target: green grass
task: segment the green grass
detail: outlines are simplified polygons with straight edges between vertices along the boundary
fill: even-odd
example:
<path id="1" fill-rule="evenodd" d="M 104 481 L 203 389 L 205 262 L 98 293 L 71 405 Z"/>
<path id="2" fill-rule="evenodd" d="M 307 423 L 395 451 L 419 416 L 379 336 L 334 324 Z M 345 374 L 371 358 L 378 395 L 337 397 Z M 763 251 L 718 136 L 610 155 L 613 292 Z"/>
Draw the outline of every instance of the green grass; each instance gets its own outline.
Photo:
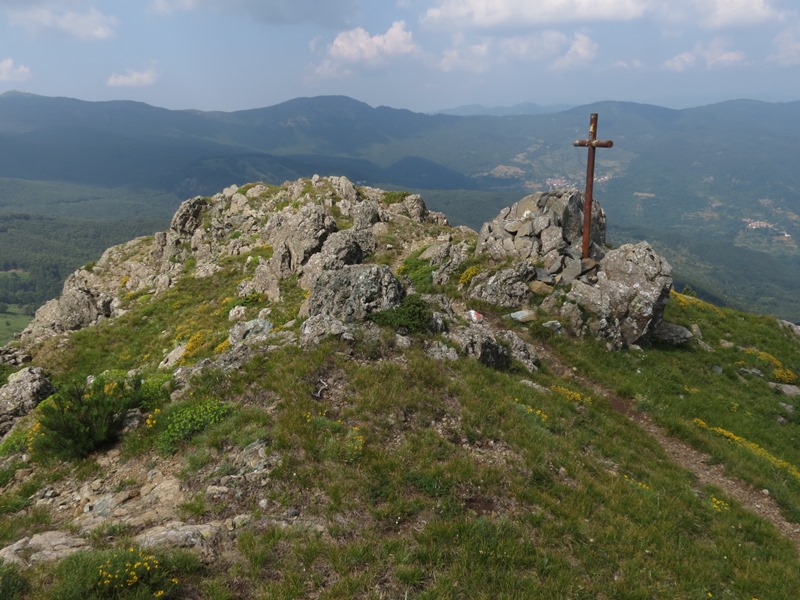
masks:
<path id="1" fill-rule="evenodd" d="M 6 305 L 7 310 L 4 312 L 0 312 L 0 347 L 13 339 L 15 334 L 22 331 L 30 322 L 32 315 L 23 311 L 23 307 L 16 305 Z"/>
<path id="2" fill-rule="evenodd" d="M 727 470 L 760 489 L 768 489 L 779 502 L 790 520 L 800 522 L 800 474 L 795 470 L 800 463 L 800 448 L 797 444 L 800 425 L 791 407 L 799 408 L 797 400 L 780 394 L 767 385 L 781 373 L 800 373 L 800 344 L 793 334 L 779 326 L 773 318 L 752 315 L 731 309 L 722 309 L 688 297 L 673 297 L 666 314 L 666 319 L 685 326 L 700 325 L 704 340 L 714 349 L 710 353 L 692 342 L 684 348 L 652 347 L 640 352 L 609 353 L 598 342 L 591 340 L 578 341 L 559 338 L 550 339 L 570 364 L 587 376 L 601 382 L 622 396 L 631 399 L 641 409 L 650 412 L 659 423 L 725 464 Z M 740 369 L 759 369 L 765 377 L 738 374 Z M 701 420 L 707 428 L 694 420 Z"/>

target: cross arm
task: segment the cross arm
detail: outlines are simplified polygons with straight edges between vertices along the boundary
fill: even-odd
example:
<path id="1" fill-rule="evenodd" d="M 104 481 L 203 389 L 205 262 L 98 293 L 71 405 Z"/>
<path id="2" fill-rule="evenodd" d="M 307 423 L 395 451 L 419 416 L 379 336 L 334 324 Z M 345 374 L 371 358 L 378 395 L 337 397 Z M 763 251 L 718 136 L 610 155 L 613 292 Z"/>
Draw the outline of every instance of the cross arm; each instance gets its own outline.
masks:
<path id="1" fill-rule="evenodd" d="M 573 142 L 573 146 L 580 147 L 596 147 L 609 148 L 613 147 L 613 140 L 577 140 Z"/>

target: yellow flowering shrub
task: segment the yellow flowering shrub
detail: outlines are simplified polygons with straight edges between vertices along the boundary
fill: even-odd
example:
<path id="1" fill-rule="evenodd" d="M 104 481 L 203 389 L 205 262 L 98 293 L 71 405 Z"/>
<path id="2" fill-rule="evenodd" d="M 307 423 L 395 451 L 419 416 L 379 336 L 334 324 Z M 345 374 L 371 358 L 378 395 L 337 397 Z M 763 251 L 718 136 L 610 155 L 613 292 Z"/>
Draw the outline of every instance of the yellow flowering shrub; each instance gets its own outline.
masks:
<path id="1" fill-rule="evenodd" d="M 573 402 L 580 404 L 592 404 L 592 398 L 588 396 L 584 396 L 580 393 L 561 386 L 551 386 L 550 389 L 565 398 Z"/>
<path id="2" fill-rule="evenodd" d="M 720 427 L 711 427 L 698 417 L 692 420 L 695 425 L 701 429 L 715 433 L 747 449 L 756 455 L 770 462 L 774 467 L 785 471 L 794 477 L 800 480 L 800 470 L 790 463 L 771 454 L 759 445 Z"/>

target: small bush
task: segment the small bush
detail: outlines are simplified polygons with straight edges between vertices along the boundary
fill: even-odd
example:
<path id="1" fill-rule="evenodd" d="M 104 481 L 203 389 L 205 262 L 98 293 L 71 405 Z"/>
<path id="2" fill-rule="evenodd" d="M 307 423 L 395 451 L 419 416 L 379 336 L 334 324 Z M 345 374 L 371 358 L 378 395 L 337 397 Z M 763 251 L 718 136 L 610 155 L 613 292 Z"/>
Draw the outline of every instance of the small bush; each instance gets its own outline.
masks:
<path id="1" fill-rule="evenodd" d="M 109 371 L 94 379 L 91 384 L 73 382 L 64 386 L 55 394 L 40 404 L 37 409 L 38 420 L 27 433 L 27 442 L 30 450 L 39 457 L 54 456 L 66 459 L 83 458 L 92 452 L 117 440 L 122 430 L 127 412 L 136 407 L 152 408 L 162 405 L 168 393 L 167 386 L 168 377 L 159 376 L 146 380 L 139 378 L 127 378 L 123 372 Z"/>
<path id="2" fill-rule="evenodd" d="M 459 279 L 459 284 L 464 285 L 469 285 L 474 277 L 481 272 L 480 267 L 476 265 L 472 265 L 464 270 Z"/>
<path id="3" fill-rule="evenodd" d="M 181 591 L 181 582 L 177 575 L 177 569 L 171 567 L 160 557 L 138 549 L 131 547 L 126 549 L 118 549 L 106 551 L 87 551 L 74 554 L 63 560 L 55 569 L 55 583 L 50 597 L 66 600 L 141 598 L 157 598 L 166 599 L 178 597 Z"/>
<path id="4" fill-rule="evenodd" d="M 156 443 L 157 450 L 163 454 L 173 454 L 181 444 L 207 429 L 211 425 L 221 422 L 233 412 L 232 406 L 215 399 L 208 399 L 202 401 L 177 408 L 163 418 L 166 424 L 159 434 Z"/>
<path id="5" fill-rule="evenodd" d="M 378 325 L 390 327 L 396 329 L 404 328 L 410 332 L 423 332 L 428 329 L 432 316 L 432 311 L 426 302 L 419 295 L 413 294 L 404 298 L 399 306 L 372 314 L 370 318 Z"/>
<path id="6" fill-rule="evenodd" d="M 52 455 L 60 458 L 73 459 L 85 457 L 93 451 L 115 441 L 122 429 L 125 415 L 132 406 L 131 397 L 114 391 L 108 392 L 102 389 L 89 389 L 85 384 L 73 383 L 64 387 L 39 406 L 39 420 L 36 435 L 30 438 L 32 452 L 43 456 Z"/>
<path id="7" fill-rule="evenodd" d="M 415 290 L 419 293 L 432 293 L 436 290 L 433 281 L 433 274 L 436 269 L 429 261 L 419 258 L 424 249 L 414 253 L 406 259 L 398 270 L 398 274 L 408 277 L 414 286 Z"/>

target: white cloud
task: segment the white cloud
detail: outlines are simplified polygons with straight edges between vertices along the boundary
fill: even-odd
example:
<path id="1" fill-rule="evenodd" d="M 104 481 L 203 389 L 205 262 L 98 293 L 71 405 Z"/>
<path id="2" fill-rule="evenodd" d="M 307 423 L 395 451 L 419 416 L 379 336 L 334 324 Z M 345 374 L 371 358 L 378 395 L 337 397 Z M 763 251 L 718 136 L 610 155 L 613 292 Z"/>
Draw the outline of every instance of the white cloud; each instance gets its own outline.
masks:
<path id="1" fill-rule="evenodd" d="M 645 65 L 641 60 L 637 59 L 630 60 L 618 60 L 613 63 L 613 67 L 624 70 L 631 70 L 643 68 Z"/>
<path id="2" fill-rule="evenodd" d="M 597 54 L 598 46 L 593 40 L 583 33 L 576 32 L 570 46 L 568 51 L 554 62 L 551 68 L 557 70 L 565 70 L 582 67 L 588 64 L 594 59 Z"/>
<path id="3" fill-rule="evenodd" d="M 568 39 L 566 35 L 558 31 L 549 30 L 540 32 L 535 35 L 525 36 L 514 36 L 503 39 L 499 42 L 499 46 L 505 56 L 514 58 L 532 60 L 541 60 L 559 54 L 568 43 Z"/>
<path id="4" fill-rule="evenodd" d="M 781 32 L 774 38 L 773 43 L 777 51 L 769 56 L 770 60 L 786 66 L 793 66 L 800 65 L 800 23 L 795 25 Z"/>
<path id="5" fill-rule="evenodd" d="M 22 81 L 27 80 L 30 76 L 30 69 L 24 65 L 16 65 L 13 59 L 9 58 L 0 59 L 0 81 Z"/>
<path id="6" fill-rule="evenodd" d="M 773 0 L 673 0 L 669 2 L 662 2 L 654 5 L 655 14 L 669 23 L 698 23 L 706 27 L 717 29 L 755 24 L 782 18 L 785 14 L 773 6 Z"/>
<path id="7" fill-rule="evenodd" d="M 487 71 L 490 66 L 490 60 L 491 40 L 482 40 L 476 43 L 466 43 L 462 34 L 458 34 L 454 36 L 452 47 L 444 51 L 441 58 L 438 62 L 438 67 L 445 72 L 460 71 L 466 71 L 476 73 L 481 73 Z"/>
<path id="8" fill-rule="evenodd" d="M 149 68 L 138 70 L 129 69 L 123 73 L 115 73 L 110 76 L 105 84 L 110 87 L 148 87 L 154 85 L 158 80 L 160 75 L 155 64 L 152 64 Z"/>
<path id="9" fill-rule="evenodd" d="M 316 69 L 319 75 L 336 76 L 350 74 L 350 67 L 361 65 L 375 67 L 384 64 L 394 57 L 418 54 L 419 50 L 413 39 L 413 34 L 406 29 L 405 21 L 395 21 L 384 34 L 371 35 L 361 27 L 339 33 L 328 48 L 327 59 Z"/>
<path id="10" fill-rule="evenodd" d="M 719 28 L 757 23 L 780 18 L 781 13 L 771 6 L 770 0 L 712 0 L 707 20 L 709 26 Z"/>
<path id="11" fill-rule="evenodd" d="M 532 25 L 581 21 L 606 21 L 610 20 L 627 21 L 644 16 L 648 6 L 648 0 L 606 0 L 601 2 L 592 0 L 437 0 L 436 6 L 427 10 L 423 18 L 426 22 L 451 27 L 473 26 L 478 27 L 490 27 Z"/>
<path id="12" fill-rule="evenodd" d="M 697 64 L 701 64 L 709 69 L 724 68 L 742 64 L 747 60 L 743 52 L 727 49 L 724 40 L 717 38 L 706 44 L 697 44 L 692 51 L 681 53 L 663 63 L 665 69 L 677 72 L 681 72 Z"/>
<path id="13" fill-rule="evenodd" d="M 61 12 L 45 7 L 35 7 L 24 10 L 10 12 L 11 22 L 33 30 L 53 29 L 61 31 L 71 36 L 86 40 L 103 40 L 114 36 L 119 20 L 115 17 L 104 14 L 92 7 L 86 13 L 79 13 L 71 11 Z"/>
<path id="14" fill-rule="evenodd" d="M 667 60 L 663 63 L 663 67 L 668 70 L 676 72 L 682 72 L 691 67 L 695 62 L 697 58 L 693 52 L 683 52 Z"/>

